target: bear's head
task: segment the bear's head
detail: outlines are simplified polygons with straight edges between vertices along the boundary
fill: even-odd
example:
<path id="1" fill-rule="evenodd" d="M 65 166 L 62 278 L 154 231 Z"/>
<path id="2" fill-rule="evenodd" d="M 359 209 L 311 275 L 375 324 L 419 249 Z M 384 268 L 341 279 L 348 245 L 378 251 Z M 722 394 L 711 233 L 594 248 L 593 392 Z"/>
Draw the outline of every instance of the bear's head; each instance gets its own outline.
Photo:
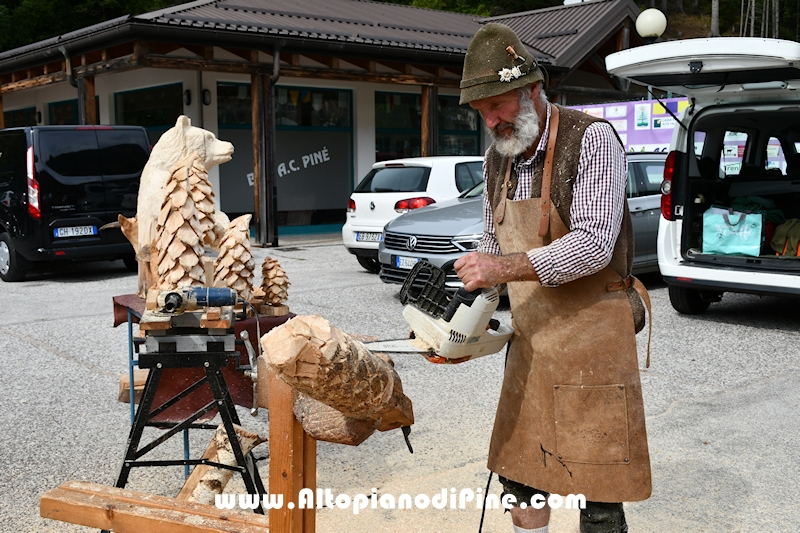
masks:
<path id="1" fill-rule="evenodd" d="M 163 134 L 153 149 L 153 153 L 157 154 L 163 168 L 169 168 L 192 152 L 199 152 L 206 170 L 230 160 L 234 151 L 233 145 L 229 142 L 219 140 L 212 132 L 192 126 L 189 117 L 182 115 L 177 118 L 175 126 Z M 152 154 L 150 159 L 154 160 Z"/>

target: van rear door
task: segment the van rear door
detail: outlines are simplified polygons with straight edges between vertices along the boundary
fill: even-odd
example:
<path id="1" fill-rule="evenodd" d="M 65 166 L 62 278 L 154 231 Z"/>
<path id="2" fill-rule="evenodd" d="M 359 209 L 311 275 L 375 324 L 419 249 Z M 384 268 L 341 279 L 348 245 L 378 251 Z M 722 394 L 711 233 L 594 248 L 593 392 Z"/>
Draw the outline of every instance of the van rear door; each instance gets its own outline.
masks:
<path id="1" fill-rule="evenodd" d="M 690 39 L 660 43 L 633 48 L 612 54 L 606 57 L 607 72 L 615 76 L 628 79 L 640 85 L 657 87 L 678 94 L 703 99 L 719 99 L 726 96 L 729 100 L 753 98 L 753 91 L 764 91 L 774 98 L 795 97 L 793 89 L 800 87 L 800 43 L 782 40 L 740 37 L 720 37 L 704 39 Z"/>

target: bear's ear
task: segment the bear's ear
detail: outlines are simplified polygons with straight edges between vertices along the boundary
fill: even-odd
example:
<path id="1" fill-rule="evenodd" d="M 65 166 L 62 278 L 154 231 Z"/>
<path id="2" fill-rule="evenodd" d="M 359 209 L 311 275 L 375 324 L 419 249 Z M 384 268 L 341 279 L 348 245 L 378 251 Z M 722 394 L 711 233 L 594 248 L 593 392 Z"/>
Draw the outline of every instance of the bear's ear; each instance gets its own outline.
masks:
<path id="1" fill-rule="evenodd" d="M 177 120 L 176 123 L 176 127 L 181 128 L 181 129 L 191 127 L 191 123 L 190 118 L 185 115 L 180 115 Z"/>

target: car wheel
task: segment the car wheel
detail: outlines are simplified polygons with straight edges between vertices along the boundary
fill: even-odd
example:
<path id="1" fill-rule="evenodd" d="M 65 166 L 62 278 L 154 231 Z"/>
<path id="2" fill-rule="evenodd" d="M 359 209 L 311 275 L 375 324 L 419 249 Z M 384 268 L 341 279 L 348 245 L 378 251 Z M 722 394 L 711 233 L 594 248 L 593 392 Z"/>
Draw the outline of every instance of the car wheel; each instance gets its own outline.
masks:
<path id="1" fill-rule="evenodd" d="M 674 309 L 680 313 L 692 315 L 701 314 L 705 312 L 711 304 L 708 300 L 703 298 L 700 291 L 677 286 L 669 285 L 668 289 L 670 301 Z"/>
<path id="2" fill-rule="evenodd" d="M 126 254 L 122 259 L 125 266 L 128 271 L 134 273 L 138 273 L 138 262 L 136 258 L 135 254 Z"/>
<path id="3" fill-rule="evenodd" d="M 13 247 L 10 236 L 5 232 L 0 235 L 0 278 L 7 282 L 14 282 L 23 280 L 26 274 L 25 269 L 25 261 L 16 252 Z"/>
<path id="4" fill-rule="evenodd" d="M 377 260 L 365 257 L 356 256 L 358 261 L 361 266 L 369 272 L 375 274 L 380 273 L 380 264 Z"/>

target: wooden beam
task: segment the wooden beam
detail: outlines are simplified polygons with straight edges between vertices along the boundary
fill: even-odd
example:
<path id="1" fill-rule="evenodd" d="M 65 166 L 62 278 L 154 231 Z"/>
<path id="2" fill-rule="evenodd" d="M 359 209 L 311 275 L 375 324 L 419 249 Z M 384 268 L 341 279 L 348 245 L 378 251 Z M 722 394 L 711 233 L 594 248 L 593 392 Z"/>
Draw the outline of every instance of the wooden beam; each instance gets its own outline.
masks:
<path id="1" fill-rule="evenodd" d="M 165 55 L 175 51 L 181 48 L 181 45 L 176 43 L 160 42 L 147 42 L 147 46 L 149 47 L 149 51 L 156 54 L 160 54 Z"/>
<path id="2" fill-rule="evenodd" d="M 12 73 L 12 81 L 1 86 L 0 87 L 0 93 L 2 94 L 9 93 L 32 88 L 46 86 L 55 83 L 66 81 L 68 77 L 64 71 L 41 76 L 31 79 L 23 80 L 19 81 L 15 81 Z"/>
<path id="3" fill-rule="evenodd" d="M 410 64 L 404 63 L 385 61 L 379 61 L 380 64 L 397 71 L 407 75 L 412 75 L 412 67 Z"/>
<path id="4" fill-rule="evenodd" d="M 287 61 L 288 63 L 293 66 L 298 67 L 300 66 L 300 55 L 298 54 L 286 54 L 284 55 L 288 58 Z"/>
<path id="5" fill-rule="evenodd" d="M 373 60 L 368 60 L 348 58 L 344 58 L 343 60 L 354 65 L 359 67 L 367 71 L 372 73 L 376 72 L 376 67 L 377 63 Z"/>
<path id="6" fill-rule="evenodd" d="M 269 533 L 269 520 L 264 516 L 236 509 L 218 509 L 214 506 L 187 502 L 132 490 L 122 489 L 87 482 L 71 481 L 42 494 L 40 501 L 40 515 L 45 518 L 121 533 L 139 533 L 143 531 L 150 533 Z"/>
<path id="7" fill-rule="evenodd" d="M 248 61 L 258 62 L 257 55 L 258 52 L 256 50 L 256 57 L 254 60 L 251 53 L 255 50 L 251 50 L 238 48 L 224 47 L 220 47 L 224 50 L 232 54 L 242 58 L 243 60 Z"/>
<path id="8" fill-rule="evenodd" d="M 420 65 L 413 65 L 413 68 L 416 68 L 437 77 L 444 77 L 444 68 L 436 66 Z"/>
<path id="9" fill-rule="evenodd" d="M 79 110 L 79 124 L 84 125 L 94 125 L 98 124 L 98 119 L 96 111 L 95 96 L 95 84 L 93 76 L 78 78 Z"/>
<path id="10" fill-rule="evenodd" d="M 308 483 L 315 480 L 315 475 L 305 473 L 306 469 L 316 471 L 316 447 L 307 440 L 301 425 L 293 415 L 294 390 L 270 372 L 269 391 L 270 416 L 269 421 L 270 447 L 269 494 L 277 496 L 283 495 L 284 504 L 280 509 L 274 508 L 269 510 L 269 522 L 272 530 L 283 533 L 314 533 L 314 509 L 288 509 L 287 502 L 298 502 L 299 491 Z M 307 487 L 316 493 L 316 484 Z"/>
<path id="11" fill-rule="evenodd" d="M 437 155 L 438 128 L 437 95 L 436 87 L 432 86 L 423 86 L 421 90 L 421 142 L 422 156 L 425 157 Z"/>
<path id="12" fill-rule="evenodd" d="M 333 69 L 339 69 L 339 57 L 325 56 L 304 54 L 305 56 L 314 61 L 321 64 Z"/>
<path id="13" fill-rule="evenodd" d="M 251 104 L 252 144 L 254 167 L 254 187 L 253 191 L 254 197 L 254 220 L 257 231 L 257 242 L 263 246 L 266 241 L 265 231 L 266 223 L 264 219 L 266 215 L 264 201 L 264 189 L 266 181 L 266 156 L 265 152 L 266 128 L 264 84 L 268 81 L 265 75 L 261 73 L 252 73 L 251 78 Z"/>

